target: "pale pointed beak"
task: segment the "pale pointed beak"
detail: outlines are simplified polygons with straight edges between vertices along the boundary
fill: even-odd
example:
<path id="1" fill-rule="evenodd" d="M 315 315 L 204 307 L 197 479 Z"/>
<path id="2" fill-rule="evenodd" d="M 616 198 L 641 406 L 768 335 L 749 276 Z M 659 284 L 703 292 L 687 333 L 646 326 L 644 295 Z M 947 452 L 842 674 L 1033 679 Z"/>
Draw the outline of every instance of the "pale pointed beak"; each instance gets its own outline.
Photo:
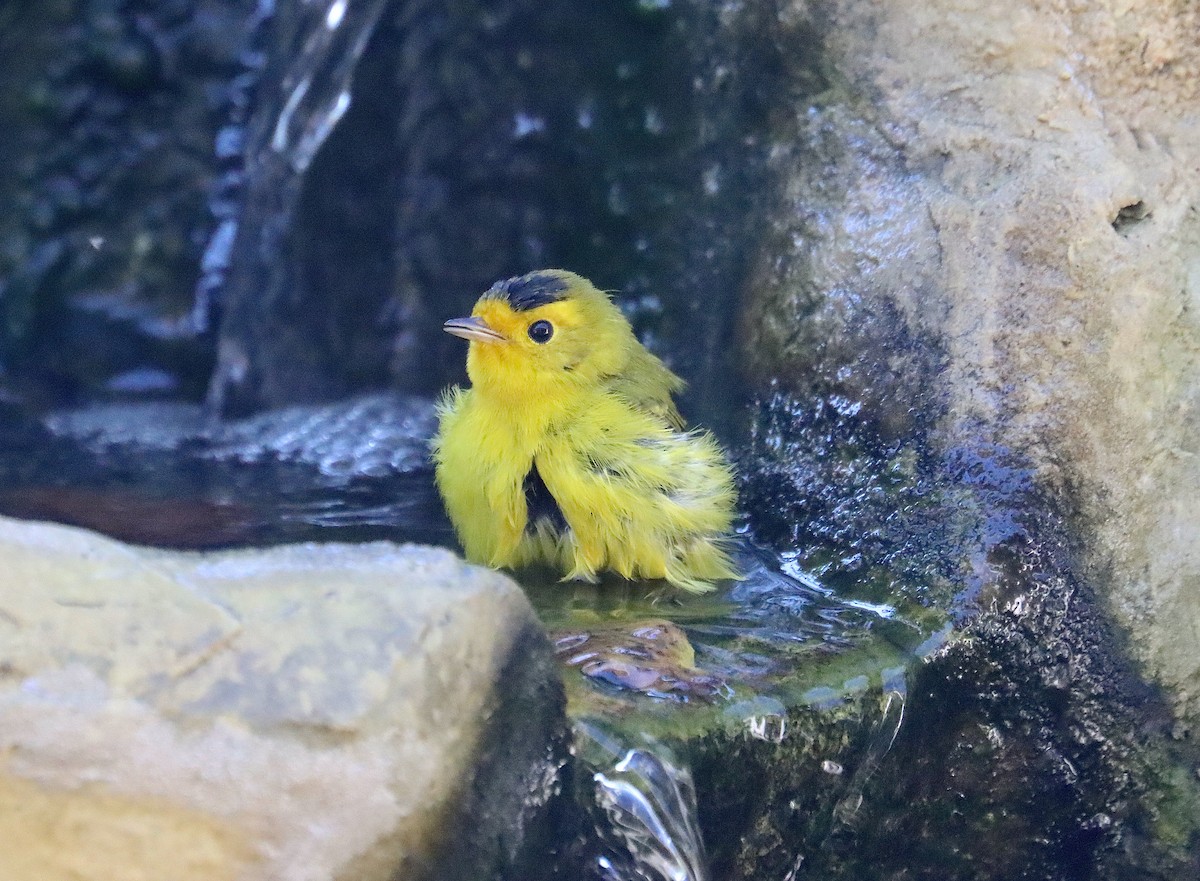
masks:
<path id="1" fill-rule="evenodd" d="M 504 336 L 487 325 L 482 319 L 475 317 L 467 317 L 465 318 L 457 318 L 446 321 L 443 326 L 443 330 L 455 336 L 469 340 L 492 343 L 497 342 L 502 342 L 506 340 Z"/>

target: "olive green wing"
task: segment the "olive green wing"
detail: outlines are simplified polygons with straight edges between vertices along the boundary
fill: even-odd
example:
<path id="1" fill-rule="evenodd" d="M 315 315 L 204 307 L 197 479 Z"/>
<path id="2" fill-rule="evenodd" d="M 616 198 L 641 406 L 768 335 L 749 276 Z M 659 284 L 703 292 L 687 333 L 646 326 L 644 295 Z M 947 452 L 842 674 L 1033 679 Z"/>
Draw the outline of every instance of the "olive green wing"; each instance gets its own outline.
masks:
<path id="1" fill-rule="evenodd" d="M 660 419 L 672 429 L 684 430 L 685 424 L 671 397 L 685 387 L 685 382 L 675 374 L 658 358 L 639 345 L 622 373 L 609 377 L 608 385 L 613 392 L 636 408 Z"/>

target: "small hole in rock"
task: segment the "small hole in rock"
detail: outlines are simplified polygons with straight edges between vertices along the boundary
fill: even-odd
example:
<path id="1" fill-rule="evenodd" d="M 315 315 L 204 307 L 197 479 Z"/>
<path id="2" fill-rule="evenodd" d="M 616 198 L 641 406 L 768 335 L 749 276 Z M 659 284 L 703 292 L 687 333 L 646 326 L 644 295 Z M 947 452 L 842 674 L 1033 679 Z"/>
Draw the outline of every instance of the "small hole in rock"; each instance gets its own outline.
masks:
<path id="1" fill-rule="evenodd" d="M 1120 209 L 1112 222 L 1112 228 L 1118 232 L 1123 232 L 1126 228 L 1143 220 L 1149 216 L 1150 212 L 1144 201 L 1139 200 Z"/>

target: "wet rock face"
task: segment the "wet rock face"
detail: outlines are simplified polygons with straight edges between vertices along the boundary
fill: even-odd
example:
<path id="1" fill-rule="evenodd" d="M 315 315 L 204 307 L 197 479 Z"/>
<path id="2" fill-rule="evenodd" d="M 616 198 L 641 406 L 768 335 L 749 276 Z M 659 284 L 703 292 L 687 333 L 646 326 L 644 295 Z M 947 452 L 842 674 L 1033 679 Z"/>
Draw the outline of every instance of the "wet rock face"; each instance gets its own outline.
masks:
<path id="1" fill-rule="evenodd" d="M 326 28 L 316 6 L 253 7 L 218 0 L 63 2 L 5 12 L 5 56 L 20 60 L 0 75 L 0 116 L 17 137 L 6 141 L 0 191 L 11 208 L 0 222 L 4 365 L 52 392 L 200 394 L 217 359 L 208 394 L 229 415 L 334 396 L 386 383 L 428 392 L 461 375 L 462 347 L 438 333 L 441 320 L 464 312 L 495 279 L 545 265 L 569 266 L 617 293 L 636 325 L 689 378 L 700 406 L 730 396 L 733 353 L 728 344 L 749 227 L 754 227 L 766 125 L 784 71 L 805 57 L 806 28 L 783 33 L 768 9 L 719 9 L 703 2 L 603 4 L 583 10 L 570 3 L 445 4 L 397 1 L 386 4 L 354 74 L 349 108 L 287 199 L 272 180 L 256 191 L 255 156 L 270 156 L 275 124 L 288 107 L 278 70 L 298 54 L 306 27 Z M 264 273 L 238 274 L 238 256 L 258 249 L 273 255 Z M 807 69 L 791 78 L 809 91 L 822 88 L 819 74 Z M 313 70 L 312 92 L 322 89 L 328 70 Z"/>
<path id="2" fill-rule="evenodd" d="M 944 390 L 927 380 L 940 372 L 947 358 L 939 329 L 947 301 L 932 276 L 939 260 L 939 247 L 928 213 L 909 193 L 917 178 L 878 129 L 872 108 L 848 92 L 833 90 L 818 96 L 807 112 L 800 108 L 771 153 L 770 171 L 780 186 L 777 203 L 770 211 L 760 259 L 752 264 L 746 287 L 741 339 L 750 378 L 758 385 L 772 379 L 805 396 L 836 396 L 861 409 L 886 440 L 927 432 L 945 407 Z"/>
<path id="3" fill-rule="evenodd" d="M 300 878 L 485 877 L 498 865 L 522 873 L 528 848 L 546 849 L 538 839 L 565 760 L 563 703 L 548 645 L 518 587 L 498 574 L 467 567 L 447 552 L 386 544 L 290 546 L 262 552 L 189 555 L 137 550 L 75 529 L 3 520 L 0 541 L 7 569 L 0 579 L 0 747 L 8 757 L 0 781 L 0 826 L 8 843 L 0 857 L 0 877 L 53 879 L 97 875 L 117 879 L 172 875 L 211 878 Z"/>
<path id="4" fill-rule="evenodd" d="M 882 586 L 883 594 L 948 608 L 958 623 L 949 643 L 915 665 L 904 689 L 859 695 L 822 714 L 793 713 L 786 721 L 789 734 L 767 744 L 756 730 L 718 734 L 693 754 L 704 829 L 720 877 L 904 877 L 999 878 L 1188 877 L 1196 871 L 1194 754 L 1171 741 L 1171 711 L 1162 694 L 1141 680 L 1122 650 L 1126 642 L 1092 587 L 1080 579 L 1076 548 L 1059 516 L 1064 500 L 1043 495 L 1024 456 L 981 445 L 934 456 L 935 443 L 920 436 L 886 442 L 857 409 L 797 401 L 779 392 L 760 409 L 748 454 L 742 493 L 761 537 L 771 537 L 827 585 Z M 886 726 L 878 714 L 889 699 L 903 705 Z M 730 772 L 756 782 L 740 790 L 724 776 Z"/>
<path id="5" fill-rule="evenodd" d="M 246 40 L 244 4 L 222 0 L 62 2 L 10 5 L 0 15 L 5 69 L 0 75 L 0 120 L 6 133 L 0 152 L 0 194 L 6 207 L 0 221 L 0 364 L 57 393 L 95 393 L 112 383 L 112 391 L 191 391 L 202 387 L 208 355 L 189 320 L 198 263 L 211 221 L 207 207 L 219 170 L 212 145 L 228 108 L 228 82 L 243 70 L 239 57 Z"/>
<path id="6" fill-rule="evenodd" d="M 794 396 L 778 390 L 758 403 L 747 447 L 741 452 L 739 497 L 751 517 L 757 538 L 794 551 L 804 570 L 821 573 L 823 582 L 865 588 L 882 585 L 881 597 L 907 596 L 945 610 L 960 587 L 966 558 L 980 546 L 983 500 L 953 485 L 954 476 L 929 454 L 924 435 L 886 436 L 861 402 L 836 393 L 818 397 Z"/>
<path id="7" fill-rule="evenodd" d="M 1196 857 L 1194 822 L 1181 834 L 1165 805 L 1195 798 L 1170 794 L 1175 777 L 1194 792 L 1197 655 L 1197 461 L 1192 454 L 1200 346 L 1194 318 L 1200 189 L 1194 121 L 1200 60 L 1194 42 L 1195 9 L 1140 3 L 1065 10 L 1034 2 L 1014 13 L 946 1 L 903 12 L 851 3 L 824 5 L 818 18 L 804 3 L 780 8 L 816 27 L 829 90 L 776 116 L 771 165 L 779 195 L 748 277 L 740 334 L 746 364 L 761 394 L 744 485 L 766 531 L 788 546 L 822 535 L 861 545 L 879 555 L 907 534 L 920 538 L 921 480 L 968 501 L 967 523 L 933 520 L 927 537 L 960 552 L 968 638 L 922 671 L 908 716 L 939 730 L 901 734 L 890 793 L 878 790 L 861 828 L 893 830 L 908 846 L 846 833 L 863 853 L 894 853 L 896 878 L 925 863 L 948 876 L 1119 876 L 1127 870 L 1189 878 Z M 914 447 L 917 481 L 894 480 L 889 451 Z M 1167 828 L 1180 850 L 1168 858 L 1147 842 Z M 837 507 L 837 484 L 863 503 Z M 1137 675 L 1164 687 L 1162 694 L 1137 689 Z M 959 797 L 987 806 L 978 812 L 953 807 Z M 1013 484 L 988 461 L 1024 476 Z M 1002 599 L 996 585 L 1024 585 Z"/>
<path id="8" fill-rule="evenodd" d="M 985 599 L 992 611 L 964 625 L 962 635 L 914 673 L 903 727 L 864 791 L 860 808 L 834 828 L 813 870 L 864 872 L 880 877 L 918 876 L 1058 879 L 1137 876 L 1181 879 L 1195 873 L 1197 854 L 1165 829 L 1180 821 L 1179 789 L 1159 775 L 1177 759 L 1167 753 L 1170 710 L 1155 691 L 1137 680 L 1127 666 L 1096 650 L 1116 640 L 1088 587 L 1056 573 L 1058 548 L 1015 539 L 993 550 L 993 561 L 1003 574 Z"/>
<path id="9" fill-rule="evenodd" d="M 695 778 L 701 826 L 716 878 L 995 878 L 1068 879 L 1143 877 L 1169 879 L 1191 878 L 1200 866 L 1194 844 L 1197 795 L 1187 754 L 1165 736 L 1172 723 L 1169 705 L 1121 662 L 1096 649 L 1119 640 L 1086 586 L 1061 574 L 1066 547 L 1059 542 L 1014 538 L 997 544 L 989 560 L 999 576 L 977 600 L 990 611 L 961 624 L 956 635 L 907 674 L 819 707 L 763 708 L 739 726 L 728 726 L 680 745 Z"/>
<path id="10" fill-rule="evenodd" d="M 1196 537 L 1195 393 L 1200 367 L 1194 312 L 1200 233 L 1195 206 L 1200 195 L 1192 117 L 1197 98 L 1196 10 L 1147 3 L 1066 11 L 1033 2 L 1014 15 L 947 3 L 925 5 L 915 16 L 850 4 L 827 7 L 822 51 L 834 89 L 779 123 L 772 166 L 781 182 L 769 232 L 751 275 L 741 334 L 748 365 L 761 380 L 775 376 L 802 396 L 840 394 L 875 416 L 884 433 L 908 435 L 926 419 L 939 428 L 941 445 L 999 444 L 1027 458 L 1039 482 L 1062 491 L 1084 541 L 1082 563 L 1130 634 L 1129 651 L 1169 688 L 1183 718 L 1196 720 L 1195 686 L 1200 671 L 1192 625 L 1200 614 L 1191 585 L 1200 571 Z"/>

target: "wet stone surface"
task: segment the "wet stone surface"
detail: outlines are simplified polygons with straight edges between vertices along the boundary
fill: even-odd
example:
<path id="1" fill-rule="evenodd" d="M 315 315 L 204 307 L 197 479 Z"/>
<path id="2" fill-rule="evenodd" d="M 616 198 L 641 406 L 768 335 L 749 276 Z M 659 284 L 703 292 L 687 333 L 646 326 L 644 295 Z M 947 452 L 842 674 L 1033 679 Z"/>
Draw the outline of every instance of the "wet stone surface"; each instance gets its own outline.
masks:
<path id="1" fill-rule="evenodd" d="M 8 5 L 2 15 L 4 70 L 0 75 L 0 120 L 11 134 L 0 148 L 0 194 L 10 208 L 0 220 L 0 362 L 33 392 L 59 395 L 119 393 L 125 376 L 153 368 L 166 392 L 197 393 L 209 355 L 190 322 L 196 271 L 211 220 L 207 207 L 220 170 L 212 150 L 216 134 L 228 110 L 229 82 L 245 70 L 241 56 L 248 36 L 244 4 L 215 0 L 156 3 L 137 0 L 59 1 Z"/>
<path id="2" fill-rule="evenodd" d="M 262 407 L 325 399 L 386 382 L 427 393 L 460 375 L 461 351 L 435 331 L 442 320 L 464 310 L 494 280 L 542 265 L 568 265 L 616 292 L 638 330 L 692 382 L 693 400 L 711 416 L 733 395 L 731 336 L 742 250 L 759 192 L 768 104 L 787 51 L 769 9 L 722 16 L 709 3 L 622 3 L 580 10 L 574 4 L 386 2 L 353 73 L 349 106 L 315 156 L 273 152 L 277 122 L 306 125 L 287 101 L 306 72 L 314 94 L 338 95 L 336 58 L 284 77 L 307 28 L 326 27 L 314 8 L 190 0 L 167 3 L 62 1 L 5 11 L 5 56 L 23 59 L 0 74 L 0 116 L 18 135 L 1 150 L 0 193 L 17 209 L 0 220 L 1 362 L 26 394 L 48 396 L 209 395 L 232 416 Z M 298 166 L 286 204 L 272 196 L 285 182 L 261 180 L 269 163 Z M 238 264 L 258 237 L 278 259 L 251 272 Z"/>

